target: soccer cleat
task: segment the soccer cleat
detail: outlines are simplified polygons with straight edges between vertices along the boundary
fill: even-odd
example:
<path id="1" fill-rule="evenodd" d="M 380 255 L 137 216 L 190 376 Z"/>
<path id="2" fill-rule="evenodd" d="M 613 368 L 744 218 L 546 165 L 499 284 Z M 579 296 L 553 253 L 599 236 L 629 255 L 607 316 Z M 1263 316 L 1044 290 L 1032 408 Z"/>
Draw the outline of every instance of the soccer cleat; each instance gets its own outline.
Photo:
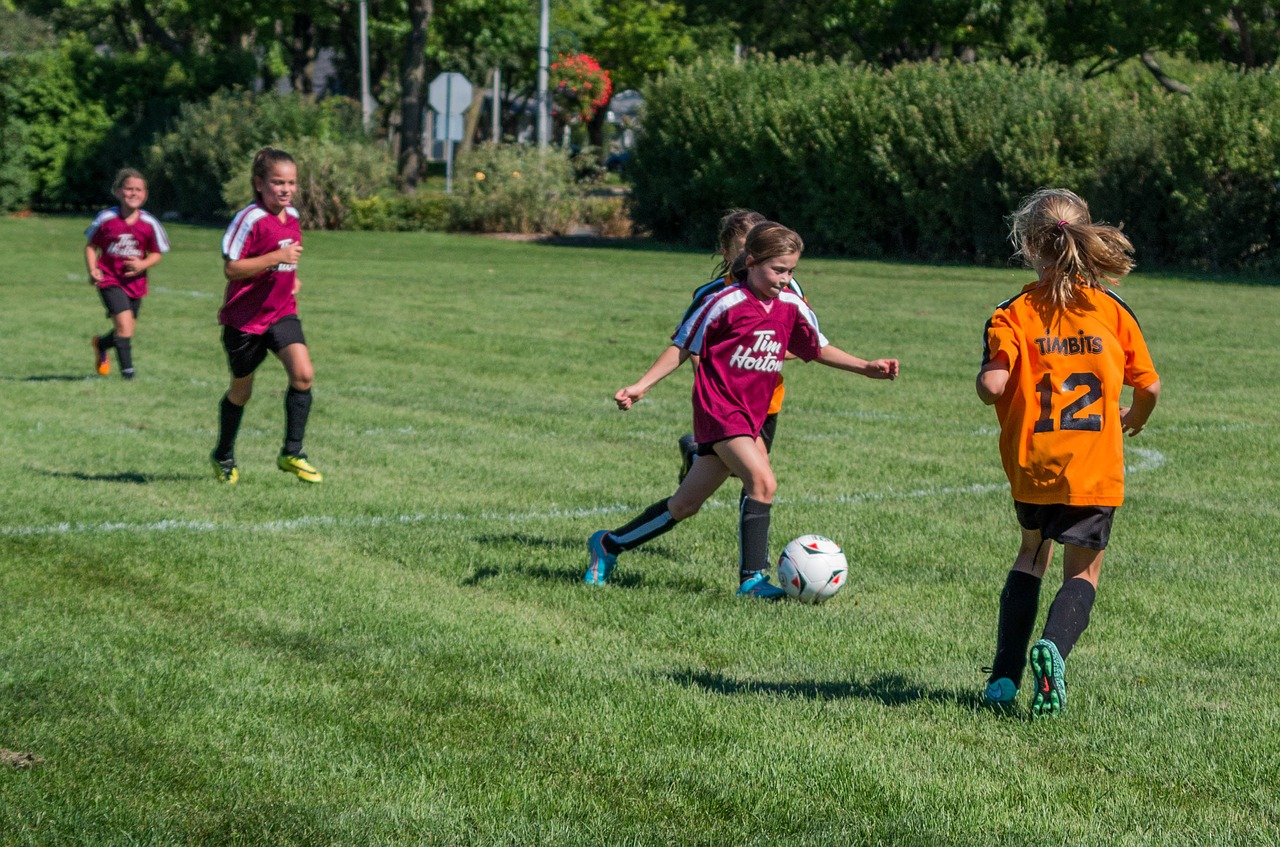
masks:
<path id="1" fill-rule="evenodd" d="M 603 544 L 604 537 L 609 533 L 602 529 L 591 535 L 588 541 L 589 564 L 583 579 L 584 583 L 590 585 L 606 585 L 616 564 L 616 555 L 608 553 Z"/>
<path id="2" fill-rule="evenodd" d="M 1018 693 L 1018 688 L 1009 677 L 1001 677 L 987 683 L 984 695 L 984 703 L 991 705 L 1009 705 L 1014 701 Z"/>
<path id="3" fill-rule="evenodd" d="M 681 464 L 678 476 L 678 484 L 682 483 L 689 472 L 696 457 L 696 453 L 698 446 L 694 438 L 691 434 L 687 434 L 680 437 L 678 441 L 678 446 L 681 457 Z"/>
<path id="4" fill-rule="evenodd" d="M 277 459 L 277 467 L 284 472 L 295 474 L 301 481 L 311 483 L 321 483 L 323 478 L 319 471 L 309 463 L 305 454 L 290 455 L 282 454 Z"/>
<path id="5" fill-rule="evenodd" d="M 136 370 L 132 368 L 124 369 L 121 374 L 122 378 L 127 381 L 133 380 L 136 376 Z"/>
<path id="6" fill-rule="evenodd" d="M 768 573 L 763 571 L 755 574 L 742 582 L 737 592 L 737 596 L 741 598 L 753 598 L 772 601 L 780 600 L 786 596 L 786 592 L 781 588 L 770 583 Z"/>
<path id="7" fill-rule="evenodd" d="M 1050 640 L 1042 639 L 1034 644 L 1030 652 L 1030 664 L 1035 685 L 1035 692 L 1031 708 L 1032 716 L 1059 716 L 1065 711 L 1066 697 L 1064 674 L 1064 663 L 1055 644 Z"/>
<path id="8" fill-rule="evenodd" d="M 110 372 L 110 365 L 107 353 L 99 347 L 100 336 L 92 336 L 91 343 L 94 351 L 96 372 L 100 375 L 107 376 Z"/>
<path id="9" fill-rule="evenodd" d="M 219 460 L 215 454 L 211 453 L 210 460 L 214 470 L 215 478 L 220 482 L 227 484 L 236 484 L 239 476 L 237 467 L 233 458 L 225 460 Z"/>

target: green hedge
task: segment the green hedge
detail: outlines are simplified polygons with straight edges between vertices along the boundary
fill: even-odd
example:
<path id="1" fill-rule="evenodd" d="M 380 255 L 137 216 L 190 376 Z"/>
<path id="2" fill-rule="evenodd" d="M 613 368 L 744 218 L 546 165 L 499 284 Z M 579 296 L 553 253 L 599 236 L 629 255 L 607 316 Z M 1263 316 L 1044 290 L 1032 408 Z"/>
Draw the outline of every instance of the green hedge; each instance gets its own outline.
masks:
<path id="1" fill-rule="evenodd" d="M 1226 268 L 1275 268 L 1280 240 L 1280 109 L 1280 74 L 1206 68 L 1189 98 L 1151 90 L 1126 90 L 1113 81 L 1084 81 L 1062 70 L 995 63 L 903 65 L 889 72 L 862 66 L 763 60 L 738 65 L 709 61 L 671 70 L 647 87 L 643 127 L 633 165 L 634 217 L 661 237 L 699 244 L 713 244 L 715 222 L 727 207 L 750 207 L 795 227 L 816 251 L 871 257 L 998 262 L 1010 256 L 1003 219 L 1024 195 L 1044 185 L 1071 187 L 1089 200 L 1097 218 L 1125 225 L 1143 265 Z"/>

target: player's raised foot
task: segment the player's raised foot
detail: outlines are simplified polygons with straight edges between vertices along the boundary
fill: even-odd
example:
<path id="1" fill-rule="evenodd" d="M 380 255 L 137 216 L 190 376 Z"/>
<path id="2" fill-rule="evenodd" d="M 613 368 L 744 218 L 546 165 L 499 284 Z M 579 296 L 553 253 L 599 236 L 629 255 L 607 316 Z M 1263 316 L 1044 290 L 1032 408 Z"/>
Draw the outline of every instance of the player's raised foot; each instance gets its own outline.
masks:
<path id="1" fill-rule="evenodd" d="M 226 484 L 236 484 L 239 478 L 238 469 L 233 458 L 223 460 L 219 460 L 215 454 L 211 452 L 210 459 L 215 477 L 220 482 Z"/>
<path id="2" fill-rule="evenodd" d="M 983 698 L 985 704 L 993 706 L 1008 706 L 1013 703 L 1018 693 L 1018 688 L 1009 677 L 1001 677 L 987 682 Z"/>
<path id="3" fill-rule="evenodd" d="M 94 335 L 91 340 L 91 344 L 94 352 L 96 373 L 105 376 L 110 374 L 110 365 L 107 352 L 100 347 L 100 336 Z"/>
<path id="4" fill-rule="evenodd" d="M 299 480 L 310 483 L 321 483 L 323 478 L 321 474 L 308 460 L 305 454 L 290 455 L 281 453 L 277 460 L 277 466 L 280 470 L 297 476 Z"/>
<path id="5" fill-rule="evenodd" d="M 681 462 L 680 469 L 678 473 L 678 484 L 682 482 L 689 472 L 696 457 L 696 453 L 698 446 L 692 434 L 684 434 L 678 441 L 678 446 L 681 458 Z"/>
<path id="6" fill-rule="evenodd" d="M 1031 712 L 1033 717 L 1052 716 L 1060 716 L 1066 709 L 1066 693 L 1064 675 L 1064 662 L 1056 646 L 1052 641 L 1041 639 L 1032 646 L 1030 653 L 1030 664 L 1035 685 L 1035 692 L 1032 703 Z"/>
<path id="7" fill-rule="evenodd" d="M 771 584 L 767 572 L 758 572 L 742 582 L 736 593 L 738 597 L 760 599 L 770 601 L 777 601 L 785 598 L 786 592 L 780 587 Z"/>
<path id="8" fill-rule="evenodd" d="M 589 563 L 583 579 L 584 583 L 590 585 L 606 585 L 616 564 L 616 555 L 610 553 L 603 547 L 603 539 L 609 533 L 603 529 L 591 535 L 588 541 Z"/>

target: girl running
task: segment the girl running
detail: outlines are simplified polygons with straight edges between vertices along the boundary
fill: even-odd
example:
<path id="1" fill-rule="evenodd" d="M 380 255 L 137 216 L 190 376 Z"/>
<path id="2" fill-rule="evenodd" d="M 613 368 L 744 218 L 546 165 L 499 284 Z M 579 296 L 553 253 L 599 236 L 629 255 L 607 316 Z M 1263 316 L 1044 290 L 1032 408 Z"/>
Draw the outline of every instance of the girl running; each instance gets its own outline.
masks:
<path id="1" fill-rule="evenodd" d="M 712 276 L 712 281 L 701 286 L 693 293 L 692 302 L 683 315 L 680 324 L 688 320 L 706 298 L 718 292 L 731 283 L 730 271 L 733 260 L 743 252 L 747 233 L 756 225 L 767 220 L 760 213 L 749 210 L 734 210 L 722 217 L 719 226 L 720 264 Z M 676 344 L 672 344 L 664 350 L 636 383 L 618 390 L 614 399 L 620 410 L 627 411 L 659 382 L 678 368 L 691 355 Z M 782 375 L 780 373 L 761 432 L 766 451 L 771 449 L 776 430 L 776 424 L 785 393 Z M 677 482 L 682 482 L 697 454 L 697 444 L 692 434 L 686 434 L 678 440 L 681 462 Z M 794 277 L 788 284 L 788 289 L 803 299 L 804 295 Z"/>
<path id="2" fill-rule="evenodd" d="M 271 351 L 284 365 L 289 385 L 285 398 L 286 434 L 276 466 L 308 483 L 321 483 L 322 477 L 301 449 L 312 400 L 313 369 L 294 298 L 301 285 L 295 270 L 303 249 L 298 212 L 290 204 L 297 187 L 297 166 L 288 152 L 264 147 L 255 157 L 251 173 L 255 201 L 235 215 L 223 238 L 224 273 L 228 281 L 224 303 L 218 315 L 231 374 L 230 386 L 221 402 L 219 440 L 211 456 L 215 476 L 223 483 L 235 484 L 239 476 L 234 456 L 234 446 L 243 411 L 252 394 L 254 372 Z"/>
<path id="3" fill-rule="evenodd" d="M 1141 433 L 1157 401 L 1161 386 L 1138 322 L 1129 307 L 1106 287 L 1132 270 L 1132 244 L 1117 228 L 1092 222 L 1086 202 L 1066 189 L 1044 189 L 1028 197 L 1011 217 L 1011 241 L 1038 278 L 1015 297 L 999 305 L 987 323 L 977 393 L 984 403 L 995 406 L 1001 429 L 1000 450 L 1021 531 L 1021 545 L 1000 597 L 996 652 L 985 693 L 987 702 L 1007 705 L 1015 699 L 1027 661 L 1027 647 L 1037 615 L 1041 581 L 1052 558 L 1054 540 L 1064 545 L 1064 581 L 1050 608 L 1041 639 L 1031 647 L 1029 659 L 1034 680 L 1033 715 L 1059 715 L 1066 708 L 1064 662 L 1088 624 L 1115 511 L 1124 496 L 1123 436 Z M 1133 386 L 1133 405 L 1120 407 L 1122 385 Z"/>
<path id="4" fill-rule="evenodd" d="M 740 505 L 739 596 L 776 600 L 786 594 L 769 581 L 768 528 L 776 483 L 761 433 L 785 354 L 879 379 L 895 379 L 900 368 L 897 359 L 861 360 L 830 345 L 819 330 L 816 317 L 800 297 L 786 290 L 804 247 L 800 236 L 780 224 L 765 221 L 752 228 L 747 237 L 741 272 L 735 274 L 736 282 L 711 296 L 681 325 L 673 339 L 681 349 L 700 358 L 693 389 L 694 432 L 699 457 L 672 497 L 658 501 L 619 529 L 595 532 L 588 541 L 589 565 L 583 581 L 595 585 L 607 584 L 619 555 L 665 533 L 686 518 L 692 516 L 731 474 L 741 478 L 746 494 Z"/>
<path id="5" fill-rule="evenodd" d="M 123 379 L 130 380 L 136 376 L 131 346 L 142 299 L 147 295 L 147 271 L 161 260 L 170 249 L 167 234 L 158 220 L 142 208 L 148 196 L 147 182 L 139 171 L 127 167 L 117 173 L 111 190 L 119 205 L 99 212 L 86 232 L 87 241 L 84 253 L 90 284 L 95 285 L 114 327 L 108 334 L 92 337 L 96 371 L 103 376 L 110 374 L 108 351 L 115 347 Z"/>

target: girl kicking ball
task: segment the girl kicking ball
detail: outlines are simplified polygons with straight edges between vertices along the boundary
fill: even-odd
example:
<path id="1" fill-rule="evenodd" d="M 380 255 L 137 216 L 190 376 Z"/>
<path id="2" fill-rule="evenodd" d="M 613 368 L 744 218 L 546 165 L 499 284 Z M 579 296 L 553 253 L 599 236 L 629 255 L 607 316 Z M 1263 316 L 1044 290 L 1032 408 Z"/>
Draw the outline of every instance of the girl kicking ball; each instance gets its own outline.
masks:
<path id="1" fill-rule="evenodd" d="M 694 432 L 699 456 L 673 495 L 655 503 L 617 530 L 595 532 L 588 541 L 589 563 L 584 579 L 587 584 L 606 585 L 616 564 L 617 555 L 656 538 L 695 513 L 731 474 L 739 477 L 746 492 L 739 505 L 739 596 L 775 600 L 785 596 L 783 589 L 770 583 L 768 537 L 771 505 L 777 486 L 761 434 L 786 353 L 877 379 L 896 379 L 900 368 L 897 359 L 861 360 L 830 345 L 819 330 L 817 319 L 800 296 L 786 290 L 804 247 L 800 236 L 780 224 L 766 221 L 753 227 L 746 238 L 744 253 L 735 264 L 735 283 L 704 299 L 700 306 L 679 328 L 673 340 L 683 349 L 700 358 L 693 389 Z"/>

